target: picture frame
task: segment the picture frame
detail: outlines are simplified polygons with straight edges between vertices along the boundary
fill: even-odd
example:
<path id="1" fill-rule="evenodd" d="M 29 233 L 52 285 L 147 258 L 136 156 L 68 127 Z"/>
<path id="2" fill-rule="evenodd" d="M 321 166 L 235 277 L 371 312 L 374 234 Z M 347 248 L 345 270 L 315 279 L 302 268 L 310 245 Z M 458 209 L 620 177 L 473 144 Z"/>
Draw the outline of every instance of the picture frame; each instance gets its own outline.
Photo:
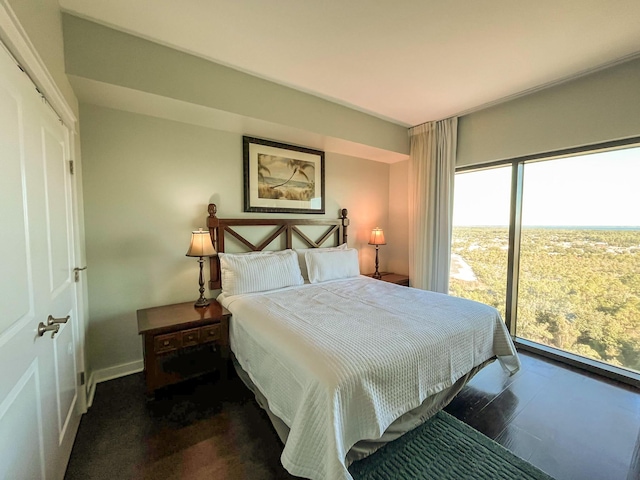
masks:
<path id="1" fill-rule="evenodd" d="M 244 212 L 325 214 L 325 191 L 324 152 L 304 147 L 286 144 L 258 138 L 243 136 L 244 178 Z"/>

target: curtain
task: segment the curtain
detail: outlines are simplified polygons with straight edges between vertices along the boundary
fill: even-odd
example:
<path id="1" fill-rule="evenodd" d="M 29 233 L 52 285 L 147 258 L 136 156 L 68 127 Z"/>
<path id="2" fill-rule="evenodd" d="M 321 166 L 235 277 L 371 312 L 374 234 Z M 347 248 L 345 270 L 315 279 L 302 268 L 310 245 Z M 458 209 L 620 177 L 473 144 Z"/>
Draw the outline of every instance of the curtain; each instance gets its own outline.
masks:
<path id="1" fill-rule="evenodd" d="M 410 280 L 413 287 L 448 294 L 454 185 L 458 117 L 440 121 L 427 123 L 410 129 L 409 200 L 409 266 Z"/>

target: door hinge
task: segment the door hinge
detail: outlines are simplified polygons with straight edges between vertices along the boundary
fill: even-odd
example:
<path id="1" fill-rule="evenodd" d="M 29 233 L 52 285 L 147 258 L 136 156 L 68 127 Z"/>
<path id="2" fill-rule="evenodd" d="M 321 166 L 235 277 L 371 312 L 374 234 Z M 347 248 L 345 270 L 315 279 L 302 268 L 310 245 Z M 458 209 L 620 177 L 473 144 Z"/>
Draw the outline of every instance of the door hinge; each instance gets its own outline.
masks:
<path id="1" fill-rule="evenodd" d="M 73 175 L 74 173 L 74 161 L 72 160 L 69 161 L 69 166 L 70 174 Z"/>
<path id="2" fill-rule="evenodd" d="M 80 372 L 79 375 L 79 381 L 80 386 L 84 385 L 85 383 L 85 372 Z"/>

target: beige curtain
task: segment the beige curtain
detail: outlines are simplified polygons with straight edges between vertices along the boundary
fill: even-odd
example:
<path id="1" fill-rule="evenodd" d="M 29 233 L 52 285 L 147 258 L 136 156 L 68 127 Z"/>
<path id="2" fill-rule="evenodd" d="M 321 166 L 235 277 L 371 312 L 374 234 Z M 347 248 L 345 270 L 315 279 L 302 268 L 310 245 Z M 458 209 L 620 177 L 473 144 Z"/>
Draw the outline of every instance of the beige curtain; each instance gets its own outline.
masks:
<path id="1" fill-rule="evenodd" d="M 409 266 L 410 280 L 413 287 L 448 294 L 453 204 L 453 194 L 457 138 L 457 128 L 458 118 L 454 117 L 440 121 L 427 123 L 410 129 L 409 202 Z"/>

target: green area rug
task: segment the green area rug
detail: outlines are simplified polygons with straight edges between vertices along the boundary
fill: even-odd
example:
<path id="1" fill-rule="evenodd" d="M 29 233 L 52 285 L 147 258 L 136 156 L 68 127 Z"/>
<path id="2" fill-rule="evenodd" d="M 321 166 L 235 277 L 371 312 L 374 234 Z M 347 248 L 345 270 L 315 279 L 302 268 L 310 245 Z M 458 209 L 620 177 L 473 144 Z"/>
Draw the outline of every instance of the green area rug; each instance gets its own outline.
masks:
<path id="1" fill-rule="evenodd" d="M 516 479 L 539 480 L 554 480 L 550 476 L 515 455 L 494 441 L 448 414 L 441 411 L 422 425 L 383 447 L 372 455 L 351 465 L 349 470 L 355 480 L 421 479 L 446 480 L 472 479 L 477 480 L 512 480 Z"/>

